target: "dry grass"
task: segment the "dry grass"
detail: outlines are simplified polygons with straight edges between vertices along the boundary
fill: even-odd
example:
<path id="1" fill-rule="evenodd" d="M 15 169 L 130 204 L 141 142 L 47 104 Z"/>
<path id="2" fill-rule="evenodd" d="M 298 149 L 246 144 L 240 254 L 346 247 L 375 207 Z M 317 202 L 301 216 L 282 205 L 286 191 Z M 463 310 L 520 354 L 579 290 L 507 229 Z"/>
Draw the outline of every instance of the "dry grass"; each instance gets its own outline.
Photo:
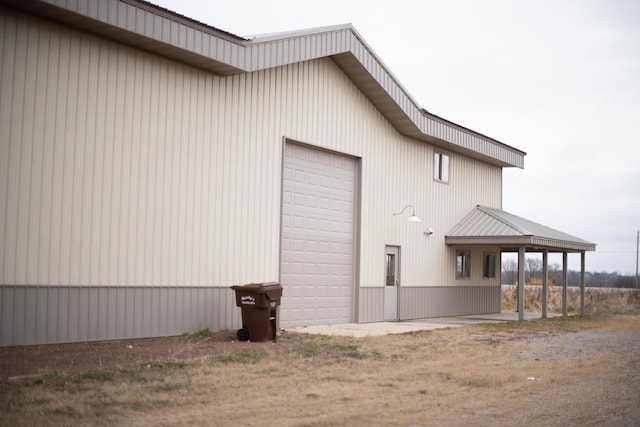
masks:
<path id="1" fill-rule="evenodd" d="M 585 292 L 585 314 L 608 313 L 622 313 L 631 310 L 640 310 L 640 291 L 631 289 L 603 288 L 605 289 L 588 288 Z M 525 311 L 540 313 L 542 309 L 542 288 L 527 287 L 525 291 Z M 554 286 L 549 288 L 548 295 L 548 312 L 562 313 L 562 286 Z M 517 287 L 511 287 L 502 291 L 502 311 L 515 311 L 517 304 Z M 569 287 L 567 306 L 569 314 L 578 314 L 580 309 L 580 289 L 575 287 Z"/>
<path id="2" fill-rule="evenodd" d="M 485 325 L 362 339 L 316 336 L 287 352 L 248 350 L 195 360 L 151 362 L 134 369 L 117 372 L 91 372 L 74 378 L 51 373 L 35 384 L 5 384 L 0 387 L 0 425 L 186 425 L 490 425 L 633 425 L 640 421 L 640 318 L 633 310 L 631 314 L 598 314 L 585 317 Z"/>

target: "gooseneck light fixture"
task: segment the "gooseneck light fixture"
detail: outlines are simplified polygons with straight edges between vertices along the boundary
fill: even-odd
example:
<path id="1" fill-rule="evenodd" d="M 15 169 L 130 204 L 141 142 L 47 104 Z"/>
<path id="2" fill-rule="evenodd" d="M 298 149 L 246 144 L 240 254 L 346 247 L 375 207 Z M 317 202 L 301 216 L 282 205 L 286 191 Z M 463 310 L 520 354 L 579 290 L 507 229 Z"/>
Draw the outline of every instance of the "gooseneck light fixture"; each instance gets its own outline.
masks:
<path id="1" fill-rule="evenodd" d="M 411 205 L 406 205 L 401 211 L 397 213 L 393 213 L 394 216 L 402 214 L 407 208 L 411 208 L 412 209 L 412 213 L 410 217 L 409 216 L 408 221 L 413 222 L 421 222 L 420 218 L 415 215 L 415 210 L 413 206 Z"/>

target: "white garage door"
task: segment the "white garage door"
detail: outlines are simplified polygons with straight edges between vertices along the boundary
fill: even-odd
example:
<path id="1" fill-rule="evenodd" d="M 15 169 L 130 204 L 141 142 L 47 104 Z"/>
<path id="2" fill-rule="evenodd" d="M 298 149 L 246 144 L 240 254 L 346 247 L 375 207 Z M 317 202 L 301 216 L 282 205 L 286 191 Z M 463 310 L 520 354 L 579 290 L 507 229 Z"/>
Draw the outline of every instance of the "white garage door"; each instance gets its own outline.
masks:
<path id="1" fill-rule="evenodd" d="M 281 282 L 284 290 L 280 310 L 280 327 L 288 327 L 343 323 L 352 321 L 354 243 L 353 242 L 356 161 L 352 158 L 287 142 L 285 149 L 283 177 L 281 262 Z"/>

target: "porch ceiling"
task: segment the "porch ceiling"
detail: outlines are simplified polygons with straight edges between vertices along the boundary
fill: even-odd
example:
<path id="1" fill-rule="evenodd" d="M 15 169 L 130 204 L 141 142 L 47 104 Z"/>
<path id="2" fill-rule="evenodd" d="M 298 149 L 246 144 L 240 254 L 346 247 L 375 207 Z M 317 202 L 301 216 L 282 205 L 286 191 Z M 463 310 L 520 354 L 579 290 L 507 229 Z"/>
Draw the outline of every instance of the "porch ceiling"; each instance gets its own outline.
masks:
<path id="1" fill-rule="evenodd" d="M 596 244 L 570 235 L 512 214 L 501 210 L 480 206 L 478 206 L 465 217 L 445 236 L 445 243 L 449 245 L 492 245 L 501 246 L 503 250 L 516 249 L 520 247 L 525 247 L 530 250 L 543 249 L 554 251 L 581 252 L 588 251 L 595 251 Z"/>

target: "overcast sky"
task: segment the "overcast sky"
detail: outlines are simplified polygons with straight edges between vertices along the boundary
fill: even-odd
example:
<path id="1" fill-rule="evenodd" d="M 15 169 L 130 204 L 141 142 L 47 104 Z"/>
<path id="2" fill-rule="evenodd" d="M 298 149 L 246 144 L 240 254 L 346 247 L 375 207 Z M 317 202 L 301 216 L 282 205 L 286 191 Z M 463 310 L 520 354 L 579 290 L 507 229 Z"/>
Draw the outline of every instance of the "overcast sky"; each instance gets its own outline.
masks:
<path id="1" fill-rule="evenodd" d="M 247 0 L 237 2 L 202 0 L 151 0 L 156 4 L 223 30 L 242 36 L 295 30 L 351 23 L 417 102 L 428 111 L 527 152 L 524 170 L 509 168 L 504 171 L 503 209 L 597 244 L 597 252 L 587 252 L 587 270 L 636 274 L 636 233 L 640 228 L 640 0 L 440 0 L 392 1 L 362 0 L 285 1 Z M 579 269 L 579 255 L 570 255 L 570 268 Z"/>

